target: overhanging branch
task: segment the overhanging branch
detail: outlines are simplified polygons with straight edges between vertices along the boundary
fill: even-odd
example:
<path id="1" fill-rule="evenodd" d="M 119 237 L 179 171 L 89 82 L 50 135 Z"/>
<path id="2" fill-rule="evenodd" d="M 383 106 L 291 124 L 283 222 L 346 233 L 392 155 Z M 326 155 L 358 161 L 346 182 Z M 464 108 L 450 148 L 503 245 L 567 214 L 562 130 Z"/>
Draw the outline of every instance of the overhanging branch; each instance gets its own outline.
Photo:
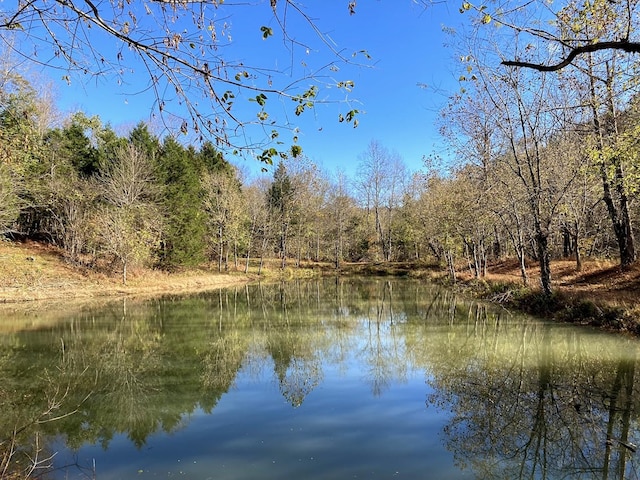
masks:
<path id="1" fill-rule="evenodd" d="M 631 42 L 627 40 L 620 40 L 614 41 L 600 42 L 573 48 L 569 53 L 565 59 L 558 63 L 553 65 L 547 65 L 521 61 L 513 60 L 503 61 L 501 65 L 517 67 L 528 68 L 543 72 L 549 72 L 561 70 L 570 64 L 578 56 L 587 53 L 603 50 L 621 50 L 628 53 L 640 53 L 640 42 Z"/>

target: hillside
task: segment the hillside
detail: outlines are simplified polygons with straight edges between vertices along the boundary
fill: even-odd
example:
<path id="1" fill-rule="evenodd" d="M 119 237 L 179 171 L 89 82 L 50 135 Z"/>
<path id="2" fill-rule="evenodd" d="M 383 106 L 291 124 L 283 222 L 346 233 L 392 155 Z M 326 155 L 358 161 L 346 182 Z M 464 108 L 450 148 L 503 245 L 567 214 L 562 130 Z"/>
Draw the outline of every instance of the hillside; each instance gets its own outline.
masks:
<path id="1" fill-rule="evenodd" d="M 54 247 L 34 242 L 20 243 L 0 241 L 0 303 L 10 303 L 46 300 L 86 299 L 127 295 L 151 295 L 169 293 L 191 292 L 219 288 L 246 283 L 254 279 L 250 276 L 239 274 L 221 274 L 199 269 L 170 274 L 155 270 L 132 270 L 129 275 L 127 285 L 123 285 L 118 274 L 99 273 L 86 269 L 75 267 L 64 261 L 61 251 Z"/>
<path id="2" fill-rule="evenodd" d="M 571 260 L 552 260 L 552 279 L 554 294 L 551 300 L 542 296 L 539 287 L 539 271 L 535 263 L 528 265 L 529 287 L 524 289 L 517 261 L 505 261 L 492 265 L 488 275 L 481 280 L 474 279 L 467 271 L 459 275 L 460 282 L 483 297 L 495 302 L 531 313 L 570 322 L 593 325 L 612 330 L 640 334 L 640 261 L 626 269 L 622 269 L 616 262 L 590 259 L 584 262 L 581 271 L 576 270 L 575 262 Z"/>

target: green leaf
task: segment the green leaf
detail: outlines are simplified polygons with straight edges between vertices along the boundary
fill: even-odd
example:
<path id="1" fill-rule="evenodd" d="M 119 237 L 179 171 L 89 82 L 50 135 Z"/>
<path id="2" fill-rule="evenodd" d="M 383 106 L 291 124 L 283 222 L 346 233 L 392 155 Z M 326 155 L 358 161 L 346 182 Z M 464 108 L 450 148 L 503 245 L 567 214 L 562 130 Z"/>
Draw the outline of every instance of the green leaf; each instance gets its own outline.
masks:
<path id="1" fill-rule="evenodd" d="M 263 40 L 268 38 L 268 37 L 273 35 L 273 30 L 269 27 L 265 26 L 261 26 L 260 29 L 262 33 Z"/>
<path id="2" fill-rule="evenodd" d="M 337 83 L 337 87 L 340 88 L 344 88 L 345 90 L 351 92 L 355 85 L 354 82 L 350 80 L 345 80 L 347 81 L 341 81 Z"/>
<path id="3" fill-rule="evenodd" d="M 291 148 L 291 154 L 293 158 L 296 158 L 302 154 L 302 148 L 298 145 L 293 145 Z"/>
<path id="4" fill-rule="evenodd" d="M 277 155 L 278 155 L 278 151 L 274 148 L 270 148 L 265 150 L 256 158 L 261 162 L 270 165 L 274 164 L 273 163 L 273 157 Z"/>
<path id="5" fill-rule="evenodd" d="M 347 122 L 351 122 L 359 112 L 357 109 L 356 109 L 349 111 L 346 116 L 346 120 Z"/>

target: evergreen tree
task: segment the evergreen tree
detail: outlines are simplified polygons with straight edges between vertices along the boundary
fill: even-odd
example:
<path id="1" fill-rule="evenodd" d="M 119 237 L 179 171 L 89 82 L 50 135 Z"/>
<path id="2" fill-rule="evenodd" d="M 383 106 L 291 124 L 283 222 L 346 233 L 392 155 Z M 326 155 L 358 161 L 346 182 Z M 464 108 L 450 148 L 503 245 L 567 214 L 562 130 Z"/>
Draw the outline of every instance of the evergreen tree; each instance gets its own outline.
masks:
<path id="1" fill-rule="evenodd" d="M 166 267 L 186 266 L 199 264 L 205 260 L 205 248 L 206 220 L 202 205 L 202 189 L 198 171 L 195 165 L 195 155 L 181 146 L 174 138 L 169 136 L 165 138 L 158 157 L 158 168 L 157 177 L 163 187 L 165 215 L 165 232 L 159 260 Z"/>
<path id="2" fill-rule="evenodd" d="M 97 117 L 87 118 L 83 113 L 77 113 L 72 116 L 69 123 L 62 128 L 51 130 L 48 134 L 46 139 L 52 153 L 59 159 L 73 167 L 76 172 L 81 175 L 87 177 L 91 176 L 98 172 L 99 168 L 99 156 L 97 148 L 93 145 L 91 140 L 86 133 L 89 129 L 98 129 L 100 121 Z"/>
<path id="3" fill-rule="evenodd" d="M 134 146 L 143 152 L 151 162 L 156 162 L 160 148 L 160 143 L 157 137 L 150 132 L 147 125 L 143 122 L 139 122 L 136 126 L 130 133 L 128 139 Z"/>
<path id="4" fill-rule="evenodd" d="M 280 162 L 277 167 L 274 173 L 274 180 L 268 192 L 268 203 L 271 217 L 274 223 L 278 238 L 279 247 L 282 269 L 286 264 L 287 248 L 290 229 L 294 218 L 294 198 L 295 190 L 286 169 L 284 163 Z"/>
<path id="5" fill-rule="evenodd" d="M 208 173 L 221 172 L 225 172 L 231 175 L 234 175 L 233 166 L 228 162 L 227 162 L 222 153 L 214 146 L 212 142 L 206 141 L 202 146 L 198 154 L 199 162 Z"/>
<path id="6" fill-rule="evenodd" d="M 96 133 L 97 139 L 97 155 L 99 168 L 101 173 L 109 169 L 121 151 L 127 147 L 127 138 L 119 137 L 110 125 L 106 125 Z"/>

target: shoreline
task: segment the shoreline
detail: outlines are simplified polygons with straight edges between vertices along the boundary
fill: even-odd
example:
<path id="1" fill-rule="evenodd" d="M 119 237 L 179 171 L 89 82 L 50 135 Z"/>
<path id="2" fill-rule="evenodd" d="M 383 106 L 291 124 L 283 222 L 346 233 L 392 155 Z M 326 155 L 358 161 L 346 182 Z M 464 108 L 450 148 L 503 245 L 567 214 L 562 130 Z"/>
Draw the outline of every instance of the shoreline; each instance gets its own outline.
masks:
<path id="1" fill-rule="evenodd" d="M 305 264 L 302 268 L 288 267 L 284 272 L 273 266 L 264 268 L 262 276 L 257 273 L 231 270 L 220 274 L 216 269 L 203 267 L 169 273 L 157 270 L 131 269 L 127 285 L 123 285 L 117 274 L 99 272 L 68 264 L 58 248 L 34 242 L 18 243 L 0 240 L 0 311 L 38 311 L 57 305 L 108 302 L 122 298 L 140 298 L 161 296 L 171 294 L 188 294 L 250 284 L 257 281 L 273 281 L 277 279 L 307 278 L 318 275 L 374 275 L 407 276 L 438 282 L 485 301 L 531 314 L 560 321 L 595 326 L 609 330 L 640 335 L 640 262 L 627 269 L 622 269 L 612 261 L 590 260 L 578 271 L 571 260 L 556 260 L 552 261 L 554 292 L 551 298 L 543 297 L 538 286 L 538 274 L 535 263 L 528 266 L 529 281 L 526 287 L 520 279 L 518 263 L 512 260 L 502 260 L 491 265 L 487 276 L 476 278 L 469 270 L 460 270 L 455 284 L 449 280 L 445 271 L 437 265 L 420 263 L 387 263 L 347 264 L 339 271 L 329 264 Z"/>
<path id="2" fill-rule="evenodd" d="M 17 307 L 38 303 L 62 303 L 66 301 L 98 301 L 123 297 L 136 297 L 197 292 L 247 284 L 257 280 L 256 275 L 237 272 L 219 273 L 203 268 L 197 268 L 171 273 L 156 270 L 140 269 L 132 269 L 127 284 L 123 284 L 118 275 L 96 272 L 65 262 L 60 252 L 54 247 L 31 242 L 24 244 L 6 242 L 0 242 L 0 305 Z"/>

